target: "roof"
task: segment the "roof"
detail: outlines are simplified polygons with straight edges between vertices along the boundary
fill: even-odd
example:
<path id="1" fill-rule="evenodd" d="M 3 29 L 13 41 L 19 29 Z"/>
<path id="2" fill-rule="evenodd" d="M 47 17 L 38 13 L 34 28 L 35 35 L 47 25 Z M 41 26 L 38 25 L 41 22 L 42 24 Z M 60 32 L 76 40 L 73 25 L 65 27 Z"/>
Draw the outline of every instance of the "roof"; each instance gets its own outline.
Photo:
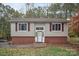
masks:
<path id="1" fill-rule="evenodd" d="M 55 18 L 11 18 L 13 19 L 9 20 L 9 22 L 69 22 L 65 19 L 61 19 Z"/>

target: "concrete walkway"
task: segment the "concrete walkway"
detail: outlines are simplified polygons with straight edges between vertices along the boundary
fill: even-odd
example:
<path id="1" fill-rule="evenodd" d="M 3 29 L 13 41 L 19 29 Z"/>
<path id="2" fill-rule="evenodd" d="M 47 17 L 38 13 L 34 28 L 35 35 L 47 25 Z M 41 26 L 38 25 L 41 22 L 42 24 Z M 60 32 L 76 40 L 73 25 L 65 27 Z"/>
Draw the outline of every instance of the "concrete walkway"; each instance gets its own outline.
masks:
<path id="1" fill-rule="evenodd" d="M 5 42 L 0 42 L 0 48 L 37 48 L 46 47 L 46 44 L 44 43 L 36 43 L 24 45 L 13 45 L 9 44 L 6 40 Z"/>
<path id="2" fill-rule="evenodd" d="M 7 41 L 8 40 L 1 40 L 0 38 L 0 48 L 9 48 L 10 46 Z"/>

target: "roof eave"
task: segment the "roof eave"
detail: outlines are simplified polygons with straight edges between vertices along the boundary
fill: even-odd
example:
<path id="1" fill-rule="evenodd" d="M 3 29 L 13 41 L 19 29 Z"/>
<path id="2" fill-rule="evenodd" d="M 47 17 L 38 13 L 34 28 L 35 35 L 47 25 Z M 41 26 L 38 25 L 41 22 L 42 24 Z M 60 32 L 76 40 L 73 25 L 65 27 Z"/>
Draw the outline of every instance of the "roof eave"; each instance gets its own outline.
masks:
<path id="1" fill-rule="evenodd" d="M 59 23 L 67 23 L 69 21 L 9 21 L 10 23 L 17 22 L 35 22 L 40 23 L 38 22 L 44 23 L 42 22 L 46 23 L 48 22 Z"/>

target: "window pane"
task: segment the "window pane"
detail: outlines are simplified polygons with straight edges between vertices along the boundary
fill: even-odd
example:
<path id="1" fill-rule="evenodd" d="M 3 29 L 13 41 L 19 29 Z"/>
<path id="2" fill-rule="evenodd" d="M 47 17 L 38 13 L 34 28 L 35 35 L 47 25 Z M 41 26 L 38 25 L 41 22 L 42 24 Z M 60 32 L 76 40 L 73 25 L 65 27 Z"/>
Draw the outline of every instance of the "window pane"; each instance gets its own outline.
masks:
<path id="1" fill-rule="evenodd" d="M 36 27 L 36 30 L 43 30 L 43 27 Z"/>
<path id="2" fill-rule="evenodd" d="M 43 30 L 43 27 L 40 27 L 40 30 Z"/>
<path id="3" fill-rule="evenodd" d="M 61 25 L 59 24 L 52 24 L 52 30 L 57 31 L 61 30 Z"/>
<path id="4" fill-rule="evenodd" d="M 27 24 L 19 24 L 19 30 L 27 30 Z"/>
<path id="5" fill-rule="evenodd" d="M 36 30 L 39 30 L 38 26 L 37 28 L 36 26 Z"/>
<path id="6" fill-rule="evenodd" d="M 59 31 L 61 27 L 59 23 L 58 28 Z"/>
<path id="7" fill-rule="evenodd" d="M 56 32 L 58 29 L 58 24 L 56 24 Z"/>
<path id="8" fill-rule="evenodd" d="M 56 24 L 53 24 L 53 30 L 56 30 Z"/>

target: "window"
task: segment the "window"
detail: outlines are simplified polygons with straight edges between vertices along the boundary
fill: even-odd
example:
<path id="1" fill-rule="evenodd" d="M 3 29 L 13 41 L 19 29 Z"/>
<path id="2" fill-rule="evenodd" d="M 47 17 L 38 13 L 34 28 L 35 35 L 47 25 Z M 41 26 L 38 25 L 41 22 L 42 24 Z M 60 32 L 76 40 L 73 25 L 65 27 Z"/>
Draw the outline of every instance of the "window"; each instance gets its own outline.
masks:
<path id="1" fill-rule="evenodd" d="M 27 30 L 27 24 L 25 23 L 20 23 L 19 25 L 19 29 L 20 31 L 24 31 Z"/>
<path id="2" fill-rule="evenodd" d="M 61 29 L 61 24 L 52 24 L 52 30 L 55 31 L 60 31 Z"/>
<path id="3" fill-rule="evenodd" d="M 36 30 L 43 30 L 43 27 L 36 27 Z"/>

